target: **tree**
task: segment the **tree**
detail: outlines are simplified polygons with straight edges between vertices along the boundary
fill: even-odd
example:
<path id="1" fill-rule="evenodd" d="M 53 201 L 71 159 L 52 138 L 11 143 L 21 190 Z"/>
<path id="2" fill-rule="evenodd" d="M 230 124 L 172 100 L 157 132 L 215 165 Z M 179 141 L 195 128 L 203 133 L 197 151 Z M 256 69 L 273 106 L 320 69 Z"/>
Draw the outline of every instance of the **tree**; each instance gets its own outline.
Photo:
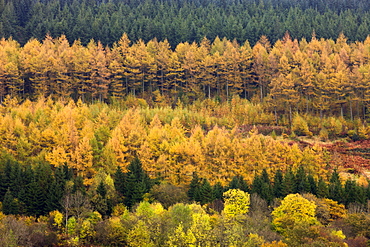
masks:
<path id="1" fill-rule="evenodd" d="M 329 193 L 328 198 L 338 202 L 344 202 L 343 193 L 343 187 L 341 183 L 339 175 L 336 169 L 331 175 L 328 187 L 329 189 Z"/>
<path id="2" fill-rule="evenodd" d="M 193 177 L 190 184 L 190 187 L 187 193 L 190 201 L 199 201 L 200 199 L 200 192 L 201 180 L 198 176 L 196 172 L 194 172 L 193 175 Z"/>
<path id="3" fill-rule="evenodd" d="M 239 189 L 245 192 L 247 192 L 249 191 L 249 187 L 245 180 L 244 180 L 243 176 L 234 176 L 230 182 L 228 188 L 229 189 Z"/>
<path id="4" fill-rule="evenodd" d="M 96 171 L 93 168 L 93 153 L 89 138 L 85 137 L 80 140 L 80 141 L 73 154 L 73 159 L 72 168 L 76 170 L 78 175 L 84 178 L 84 183 L 87 185 L 91 184 L 91 181 Z"/>
<path id="5" fill-rule="evenodd" d="M 202 205 L 205 204 L 212 202 L 214 200 L 213 191 L 212 187 L 211 186 L 207 179 L 203 179 L 203 181 L 200 188 L 200 202 Z"/>
<path id="6" fill-rule="evenodd" d="M 19 213 L 19 209 L 18 200 L 12 196 L 10 189 L 8 189 L 6 193 L 2 202 L 2 209 L 3 213 L 7 215 L 12 214 L 17 214 Z"/>
<path id="7" fill-rule="evenodd" d="M 279 198 L 283 196 L 284 195 L 283 192 L 283 175 L 280 169 L 275 172 L 273 187 L 273 189 L 274 197 Z"/>
<path id="8" fill-rule="evenodd" d="M 231 189 L 223 193 L 223 196 L 225 203 L 223 212 L 225 216 L 230 217 L 234 217 L 238 215 L 242 215 L 246 214 L 249 210 L 250 200 L 250 194 L 246 192 L 242 191 L 238 189 Z"/>
<path id="9" fill-rule="evenodd" d="M 304 227 L 308 227 L 314 225 L 319 225 L 319 223 L 315 216 L 316 204 L 304 198 L 298 194 L 289 194 L 282 200 L 281 205 L 273 210 L 272 215 L 273 219 L 272 224 L 275 230 L 287 238 L 294 228 L 303 226 Z"/>
<path id="10" fill-rule="evenodd" d="M 116 190 L 120 196 L 123 196 L 125 192 L 126 188 L 126 176 L 122 171 L 121 167 L 119 166 L 118 166 L 116 171 L 114 175 L 114 185 Z"/>
<path id="11" fill-rule="evenodd" d="M 153 185 L 152 181 L 143 169 L 140 161 L 136 156 L 130 163 L 128 167 L 128 171 L 126 174 L 126 185 L 124 193 L 125 199 L 125 205 L 130 208 L 136 203 L 142 201 L 145 193 L 148 193 Z"/>

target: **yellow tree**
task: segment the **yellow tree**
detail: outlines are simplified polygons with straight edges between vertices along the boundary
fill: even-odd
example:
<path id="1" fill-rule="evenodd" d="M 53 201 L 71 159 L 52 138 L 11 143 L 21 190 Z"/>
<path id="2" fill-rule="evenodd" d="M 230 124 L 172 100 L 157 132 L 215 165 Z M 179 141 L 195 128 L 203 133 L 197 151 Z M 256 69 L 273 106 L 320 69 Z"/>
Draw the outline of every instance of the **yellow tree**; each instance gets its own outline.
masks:
<path id="1" fill-rule="evenodd" d="M 72 65 L 73 58 L 73 54 L 68 40 L 64 34 L 58 38 L 54 40 L 56 57 L 53 65 L 55 76 L 55 81 L 53 87 L 53 91 L 58 95 L 65 99 L 69 97 L 72 93 L 72 83 L 70 73 L 72 72 L 73 64 Z"/>
<path id="2" fill-rule="evenodd" d="M 299 99 L 299 94 L 297 90 L 296 83 L 296 79 L 291 71 L 291 65 L 289 62 L 287 57 L 284 54 L 279 61 L 278 67 L 279 73 L 278 77 L 274 78 L 271 83 L 271 95 L 274 99 L 275 111 L 275 117 L 277 120 L 277 106 L 283 107 L 282 108 L 285 112 L 288 108 L 290 123 L 292 120 L 292 107 L 298 103 Z"/>
<path id="3" fill-rule="evenodd" d="M 171 89 L 170 92 L 170 96 L 173 97 L 177 97 L 178 94 L 181 89 L 181 85 L 184 84 L 183 75 L 184 77 L 184 72 L 182 68 L 181 69 L 181 64 L 178 57 L 176 52 L 172 52 L 169 61 L 167 77 L 166 79 L 168 83 L 165 85 L 170 85 Z"/>
<path id="4" fill-rule="evenodd" d="M 138 44 L 131 46 L 125 58 L 125 63 L 126 67 L 125 72 L 126 86 L 129 90 L 131 94 L 135 96 L 138 90 L 139 92 L 142 82 L 143 75 L 140 69 L 141 63 L 140 58 L 136 55 L 139 53 L 140 43 L 144 44 L 141 40 Z"/>
<path id="5" fill-rule="evenodd" d="M 72 68 L 72 72 L 71 72 L 73 80 L 73 88 L 77 95 L 82 98 L 82 101 L 85 101 L 86 98 L 91 97 L 91 89 L 92 91 L 91 82 L 91 67 L 89 63 L 91 60 L 91 54 L 88 49 L 81 44 L 80 40 L 76 40 L 71 47 L 72 55 L 73 53 Z"/>
<path id="6" fill-rule="evenodd" d="M 225 50 L 223 54 L 223 56 L 225 63 L 225 76 L 224 78 L 225 82 L 226 98 L 229 99 L 229 95 L 233 94 L 239 94 L 242 90 L 242 80 L 239 65 L 241 62 L 240 52 L 240 48 L 236 41 L 233 42 L 227 41 L 225 45 Z"/>
<path id="7" fill-rule="evenodd" d="M 24 89 L 23 86 L 23 80 L 21 74 L 20 67 L 19 69 L 20 63 L 20 47 L 19 43 L 11 39 L 6 40 L 1 38 L 0 43 L 0 74 L 1 92 L 4 96 L 4 94 L 9 94 L 12 96 L 14 96 Z"/>
<path id="8" fill-rule="evenodd" d="M 94 175 L 96 172 L 94 168 L 93 167 L 93 152 L 90 143 L 90 141 L 86 136 L 79 141 L 78 145 L 74 151 L 72 155 L 72 161 L 70 165 L 70 167 L 76 170 L 77 175 L 81 176 L 84 180 L 84 184 L 86 185 L 90 185 L 92 183 Z"/>
<path id="9" fill-rule="evenodd" d="M 207 94 L 206 91 L 206 86 L 208 89 L 208 98 L 210 98 L 211 89 L 212 81 L 212 77 L 213 77 L 211 73 L 214 73 L 214 68 L 213 61 L 212 57 L 210 53 L 211 46 L 210 45 L 210 41 L 205 37 L 204 37 L 201 42 L 198 49 L 197 55 L 200 59 L 198 75 L 197 75 L 199 79 L 202 89 L 203 92 Z"/>
<path id="10" fill-rule="evenodd" d="M 151 175 L 158 177 L 167 177 L 170 171 L 168 165 L 169 151 L 168 153 L 169 145 L 167 139 L 168 133 L 167 133 L 157 115 L 155 115 L 150 123 L 148 127 L 148 131 L 147 135 L 139 152 L 139 156 L 145 170 Z"/>
<path id="11" fill-rule="evenodd" d="M 139 40 L 138 42 L 131 47 L 132 53 L 136 58 L 138 65 L 140 73 L 138 79 L 137 77 L 138 81 L 134 83 L 140 88 L 141 86 L 141 94 L 143 98 L 147 89 L 153 90 L 152 89 L 152 82 L 156 75 L 157 67 L 157 66 L 154 55 L 150 53 L 148 48 L 142 40 Z"/>
<path id="12" fill-rule="evenodd" d="M 226 217 L 234 217 L 238 215 L 245 215 L 249 210 L 250 201 L 250 197 L 249 193 L 243 191 L 238 189 L 231 189 L 223 193 L 223 198 L 225 202 L 223 213 Z"/>
<path id="13" fill-rule="evenodd" d="M 108 63 L 106 53 L 106 51 L 100 41 L 96 44 L 91 40 L 87 47 L 89 51 L 91 60 L 89 62 L 91 69 L 91 76 L 90 74 L 91 85 L 93 88 L 92 95 L 91 95 L 93 99 L 97 99 L 101 102 L 107 98 L 108 94 L 109 78 L 111 75 L 110 71 L 108 68 Z"/>
<path id="14" fill-rule="evenodd" d="M 251 96 L 255 89 L 253 85 L 252 76 L 252 49 L 249 42 L 247 41 L 246 41 L 243 46 L 240 47 L 240 65 L 239 63 L 240 69 L 240 74 L 242 81 L 244 94 L 244 98 L 247 99 L 251 99 Z"/>
<path id="15" fill-rule="evenodd" d="M 114 155 L 114 160 L 111 161 L 113 166 L 119 166 L 125 169 L 131 160 L 136 156 L 137 156 L 142 144 L 146 137 L 146 132 L 143 126 L 140 114 L 138 110 L 129 109 L 122 118 L 118 125 L 113 129 L 111 137 L 106 146 L 106 152 L 110 150 Z"/>
<path id="16" fill-rule="evenodd" d="M 212 130 L 208 132 L 204 139 L 203 145 L 206 162 L 206 169 L 202 169 L 199 176 L 207 178 L 210 181 L 219 181 L 224 184 L 228 178 L 235 175 L 233 169 L 229 169 L 234 165 L 230 159 L 233 156 L 232 139 L 229 132 L 226 129 L 215 126 Z"/>
<path id="17" fill-rule="evenodd" d="M 320 224 L 315 215 L 315 211 L 316 207 L 315 203 L 308 200 L 304 198 L 298 194 L 289 194 L 282 200 L 281 205 L 273 210 L 272 215 L 273 217 L 272 224 L 276 231 L 280 233 L 284 236 L 288 238 L 291 231 L 298 227 L 307 227 Z"/>
<path id="18" fill-rule="evenodd" d="M 157 66 L 159 76 L 158 83 L 160 85 L 161 91 L 162 94 L 167 93 L 171 87 L 172 80 L 169 80 L 168 75 L 171 69 L 170 67 L 171 51 L 170 45 L 168 41 L 164 40 L 163 42 L 157 42 L 155 43 L 157 47 L 157 53 L 155 57 L 155 60 L 158 67 Z"/>
<path id="19" fill-rule="evenodd" d="M 253 66 L 253 70 L 256 75 L 256 81 L 258 85 L 260 93 L 259 97 L 261 102 L 266 94 L 269 79 L 268 56 L 268 51 L 266 47 L 260 42 L 258 42 L 253 48 L 253 59 L 254 63 Z"/>
<path id="20" fill-rule="evenodd" d="M 0 99 L 2 103 L 4 97 L 6 93 L 6 80 L 7 82 L 6 74 L 6 70 L 5 66 L 7 63 L 7 56 L 4 47 L 6 41 L 4 39 L 1 40 L 0 51 Z"/>
<path id="21" fill-rule="evenodd" d="M 314 87 L 315 73 L 313 66 L 309 62 L 306 54 L 300 51 L 297 51 L 294 55 L 293 57 L 295 69 L 294 67 L 293 71 L 294 75 L 297 79 L 297 85 L 299 89 L 299 91 L 301 95 L 301 102 L 303 107 L 303 98 L 305 99 L 306 113 L 308 113 L 310 109 L 310 106 L 312 106 L 312 100 L 314 97 Z"/>
<path id="22" fill-rule="evenodd" d="M 109 87 L 109 94 L 112 98 L 114 100 L 122 99 L 126 91 L 125 90 L 125 75 L 124 77 L 125 68 L 123 64 L 123 59 L 121 53 L 120 55 L 120 50 L 117 44 L 115 43 L 110 51 L 110 55 L 108 61 L 108 66 L 109 72 L 111 75 Z"/>
<path id="23" fill-rule="evenodd" d="M 184 90 L 190 98 L 196 98 L 202 94 L 202 91 L 199 80 L 199 74 L 200 58 L 198 54 L 198 46 L 195 42 L 188 46 L 188 47 L 184 55 L 183 66 L 185 74 L 185 90 Z"/>
<path id="24" fill-rule="evenodd" d="M 35 95 L 42 96 L 46 96 L 49 92 L 49 85 L 47 76 L 48 64 L 47 60 L 43 57 L 47 56 L 45 47 L 42 48 L 42 44 L 36 39 L 30 39 L 24 46 L 21 53 L 22 67 L 24 71 L 26 76 L 31 82 L 31 86 L 35 91 Z"/>
<path id="25" fill-rule="evenodd" d="M 110 84 L 110 90 L 109 88 L 110 93 L 114 99 L 122 98 L 126 94 L 128 93 L 128 79 L 125 73 L 126 67 L 126 57 L 128 53 L 130 42 L 126 33 L 125 32 L 118 42 L 113 45 L 111 52 L 111 56 L 109 62 L 109 66 L 110 72 L 112 76 Z"/>

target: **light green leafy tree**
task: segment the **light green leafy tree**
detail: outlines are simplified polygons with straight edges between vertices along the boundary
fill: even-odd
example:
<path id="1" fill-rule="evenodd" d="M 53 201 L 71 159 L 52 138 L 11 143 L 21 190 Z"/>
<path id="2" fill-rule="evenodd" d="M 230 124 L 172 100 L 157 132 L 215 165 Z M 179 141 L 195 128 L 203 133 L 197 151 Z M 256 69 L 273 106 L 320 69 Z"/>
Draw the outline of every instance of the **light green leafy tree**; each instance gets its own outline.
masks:
<path id="1" fill-rule="evenodd" d="M 272 213 L 273 218 L 272 225 L 277 232 L 281 234 L 284 238 L 284 242 L 291 246 L 299 246 L 305 243 L 305 237 L 311 236 L 314 231 L 314 227 L 320 227 L 320 223 L 316 217 L 316 207 L 317 207 L 315 203 L 304 198 L 298 194 L 288 194 L 282 201 L 281 205 L 275 209 Z"/>
<path id="2" fill-rule="evenodd" d="M 223 214 L 228 217 L 233 217 L 237 215 L 242 215 L 246 214 L 249 210 L 250 200 L 250 194 L 241 190 L 237 189 L 231 189 L 223 193 L 223 197 L 225 202 L 224 207 Z"/>

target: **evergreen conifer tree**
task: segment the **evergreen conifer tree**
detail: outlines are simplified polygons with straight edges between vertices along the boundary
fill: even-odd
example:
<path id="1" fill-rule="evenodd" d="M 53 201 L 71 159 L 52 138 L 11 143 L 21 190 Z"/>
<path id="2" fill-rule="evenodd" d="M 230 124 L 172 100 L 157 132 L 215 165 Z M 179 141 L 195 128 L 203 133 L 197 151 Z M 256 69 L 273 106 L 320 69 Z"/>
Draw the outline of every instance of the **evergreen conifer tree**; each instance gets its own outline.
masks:
<path id="1" fill-rule="evenodd" d="M 205 204 L 212 202 L 214 200 L 214 196 L 212 188 L 210 184 L 207 179 L 203 179 L 202 186 L 201 184 L 200 191 L 200 202 L 202 205 Z"/>
<path id="2" fill-rule="evenodd" d="M 188 192 L 187 193 L 190 201 L 197 201 L 198 198 L 199 200 L 200 184 L 200 179 L 197 174 L 198 173 L 194 172 L 193 175 Z"/>
<path id="3" fill-rule="evenodd" d="M 124 200 L 126 205 L 130 208 L 136 203 L 142 201 L 144 194 L 149 192 L 152 186 L 152 181 L 143 169 L 140 161 L 136 156 L 130 163 L 128 167 L 128 172 L 126 175 L 126 184 L 125 189 L 123 194 L 125 198 Z"/>
<path id="4" fill-rule="evenodd" d="M 222 199 L 223 193 L 224 193 L 224 189 L 220 182 L 217 182 L 213 187 L 213 194 L 215 199 Z"/>
<path id="5" fill-rule="evenodd" d="M 320 198 L 327 198 L 329 195 L 329 190 L 328 185 L 327 185 L 322 177 L 320 177 L 318 182 L 317 189 L 317 193 L 316 195 Z"/>
<path id="6" fill-rule="evenodd" d="M 229 189 L 239 189 L 245 192 L 247 192 L 249 191 L 249 187 L 242 176 L 234 176 L 230 182 L 228 188 Z"/>
<path id="7" fill-rule="evenodd" d="M 307 180 L 309 187 L 308 191 L 306 191 L 314 195 L 317 195 L 317 186 L 316 182 L 314 178 L 310 173 L 308 176 L 307 174 Z"/>
<path id="8" fill-rule="evenodd" d="M 309 192 L 310 190 L 310 186 L 307 179 L 306 173 L 303 167 L 304 166 L 300 166 L 297 171 L 295 175 L 295 192 L 300 193 Z"/>
<path id="9" fill-rule="evenodd" d="M 329 183 L 329 194 L 328 198 L 341 203 L 344 203 L 343 192 L 343 188 L 340 180 L 339 175 L 335 169 L 331 176 Z"/>
<path id="10" fill-rule="evenodd" d="M 283 193 L 282 191 L 283 195 L 284 196 L 295 193 L 296 186 L 295 181 L 295 176 L 291 169 L 289 169 L 286 173 L 283 179 L 283 187 L 282 185 Z"/>
<path id="11" fill-rule="evenodd" d="M 273 189 L 274 197 L 277 198 L 283 197 L 283 175 L 281 171 L 282 170 L 277 170 L 275 174 L 274 179 Z"/>
<path id="12" fill-rule="evenodd" d="M 117 192 L 120 196 L 123 196 L 125 192 L 126 187 L 125 185 L 126 181 L 126 177 L 124 173 L 122 171 L 121 167 L 118 167 L 114 175 L 114 182 L 115 188 Z"/>
<path id="13" fill-rule="evenodd" d="M 11 189 L 8 189 L 4 197 L 3 203 L 2 205 L 2 209 L 3 213 L 7 215 L 12 214 L 18 214 L 18 205 L 17 201 L 13 196 L 10 190 Z"/>
<path id="14" fill-rule="evenodd" d="M 100 182 L 96 190 L 97 194 L 99 194 L 102 198 L 106 198 L 107 190 L 104 183 L 102 182 L 104 181 L 100 181 Z"/>

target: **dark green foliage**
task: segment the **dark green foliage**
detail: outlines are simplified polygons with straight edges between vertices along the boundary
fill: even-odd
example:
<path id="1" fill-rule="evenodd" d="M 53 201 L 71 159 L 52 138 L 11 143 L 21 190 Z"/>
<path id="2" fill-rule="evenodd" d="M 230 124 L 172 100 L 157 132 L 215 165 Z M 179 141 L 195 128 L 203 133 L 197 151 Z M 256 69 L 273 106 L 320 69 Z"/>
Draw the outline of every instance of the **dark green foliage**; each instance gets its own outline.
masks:
<path id="1" fill-rule="evenodd" d="M 320 177 L 318 182 L 317 189 L 317 196 L 320 198 L 327 198 L 329 195 L 329 190 L 328 186 L 325 182 L 322 177 Z"/>
<path id="2" fill-rule="evenodd" d="M 259 194 L 261 192 L 262 188 L 262 186 L 263 182 L 260 176 L 256 175 L 253 180 L 251 186 L 251 193 L 255 193 Z"/>
<path id="3" fill-rule="evenodd" d="M 295 177 L 295 183 L 296 185 L 295 192 L 300 193 L 305 193 L 310 192 L 310 185 L 307 178 L 306 173 L 304 170 L 303 166 L 300 166 L 297 171 Z"/>
<path id="4" fill-rule="evenodd" d="M 257 175 L 255 176 L 251 186 L 251 193 L 255 193 L 259 195 L 261 198 L 265 200 L 269 203 L 272 201 L 273 197 L 273 188 L 270 182 L 270 180 L 266 170 L 263 170 L 262 174 L 259 176 Z"/>
<path id="5" fill-rule="evenodd" d="M 162 182 L 162 183 L 154 185 L 151 190 L 150 193 L 150 197 L 155 198 L 153 199 L 161 203 L 163 207 L 167 209 L 171 206 L 177 203 L 183 203 L 188 202 L 187 190 L 185 188 L 176 186 L 168 183 L 166 182 Z"/>
<path id="6" fill-rule="evenodd" d="M 124 201 L 125 205 L 130 208 L 136 203 L 137 203 L 143 200 L 143 195 L 147 192 L 145 183 L 142 181 L 138 180 L 134 173 L 132 173 L 127 175 L 126 184 L 127 186 L 124 195 L 125 196 Z"/>
<path id="7" fill-rule="evenodd" d="M 8 189 L 4 197 L 2 208 L 3 213 L 7 215 L 10 214 L 17 214 L 19 213 L 19 209 L 17 200 L 13 197 L 11 191 Z"/>
<path id="8" fill-rule="evenodd" d="M 274 179 L 273 189 L 274 197 L 277 198 L 283 197 L 283 175 L 281 171 L 282 170 L 278 170 L 275 174 Z"/>
<path id="9" fill-rule="evenodd" d="M 62 199 L 65 192 L 66 182 L 72 178 L 72 174 L 69 168 L 66 165 L 61 167 L 56 168 L 52 181 L 48 188 L 48 196 L 49 198 L 47 202 L 47 206 L 49 211 L 52 211 L 56 209 L 61 211 L 62 207 L 60 203 Z"/>
<path id="10" fill-rule="evenodd" d="M 98 186 L 96 190 L 97 194 L 99 194 L 102 198 L 106 198 L 107 190 L 103 181 L 101 181 Z"/>
<path id="11" fill-rule="evenodd" d="M 261 179 L 263 183 L 271 184 L 270 183 L 270 181 L 269 176 L 266 170 L 267 169 L 263 169 L 261 176 Z"/>
<path id="12" fill-rule="evenodd" d="M 193 177 L 190 184 L 190 187 L 187 193 L 190 201 L 197 201 L 199 200 L 200 192 L 199 194 L 200 186 L 200 179 L 195 171 L 193 174 Z"/>
<path id="13" fill-rule="evenodd" d="M 248 184 L 247 184 L 242 176 L 234 176 L 230 183 L 229 184 L 228 189 L 239 189 L 243 191 L 248 192 L 249 190 Z"/>
<path id="14" fill-rule="evenodd" d="M 331 177 L 329 183 L 329 194 L 328 198 L 329 198 L 338 202 L 343 203 L 344 201 L 343 192 L 343 188 L 340 180 L 339 175 L 335 169 L 334 171 L 331 175 Z"/>
<path id="15" fill-rule="evenodd" d="M 128 172 L 126 175 L 126 180 L 125 189 L 123 194 L 125 198 L 124 201 L 126 206 L 130 208 L 136 203 L 142 201 L 144 194 L 149 192 L 153 185 L 153 181 L 149 177 L 143 169 L 140 161 L 136 156 L 130 163 L 128 167 Z"/>
<path id="16" fill-rule="evenodd" d="M 289 194 L 296 193 L 296 183 L 295 176 L 292 170 L 290 168 L 286 173 L 283 179 L 282 192 L 283 196 L 285 196 Z"/>
<path id="17" fill-rule="evenodd" d="M 213 0 L 199 1 L 195 0 L 185 1 L 171 0 L 159 1 L 63 1 L 59 0 L 51 1 L 26 1 L 10 0 L 0 9 L 1 36 L 7 37 L 11 36 L 22 43 L 32 37 L 43 39 L 47 32 L 55 37 L 64 34 L 71 40 L 80 39 L 84 45 L 91 39 L 99 40 L 106 45 L 113 45 L 125 31 L 134 42 L 142 38 L 146 42 L 155 37 L 159 40 L 167 39 L 172 46 L 181 42 L 190 41 L 199 41 L 205 36 L 212 40 L 217 36 L 224 37 L 241 42 L 248 40 L 253 44 L 264 34 L 272 41 L 282 38 L 286 30 L 290 32 L 293 38 L 310 38 L 314 30 L 319 38 L 336 38 L 342 30 L 351 40 L 364 40 L 369 32 L 367 16 L 370 7 L 367 1 L 323 1 L 319 0 L 311 1 L 280 1 L 276 0 L 264 2 L 253 0 L 229 1 L 217 1 Z"/>
<path id="18" fill-rule="evenodd" d="M 79 176 L 77 176 L 73 178 L 73 184 L 72 191 L 70 192 L 75 193 L 78 191 L 80 191 L 84 196 L 86 193 L 86 188 L 83 183 L 83 177 Z"/>
<path id="19" fill-rule="evenodd" d="M 312 194 L 317 195 L 317 186 L 316 182 L 314 178 L 310 173 L 307 177 L 308 186 L 309 186 L 307 193 L 308 192 Z"/>
<path id="20" fill-rule="evenodd" d="M 207 179 L 203 179 L 203 181 L 200 188 L 200 202 L 202 205 L 205 204 L 212 202 L 214 199 L 213 189 L 212 188 L 210 184 Z"/>
<path id="21" fill-rule="evenodd" d="M 223 195 L 223 194 L 225 191 L 223 187 L 220 182 L 218 182 L 213 186 L 213 190 L 214 198 L 217 199 L 222 199 Z"/>
<path id="22" fill-rule="evenodd" d="M 47 194 L 44 188 L 40 187 L 40 183 L 36 180 L 27 186 L 25 205 L 26 203 L 27 207 L 27 214 L 35 216 L 38 216 L 46 214 L 48 210 L 47 209 Z"/>
<path id="23" fill-rule="evenodd" d="M 122 196 L 125 192 L 126 187 L 125 184 L 126 177 L 124 173 L 122 171 L 121 167 L 118 167 L 114 175 L 114 182 L 115 188 L 119 195 Z"/>
<path id="24" fill-rule="evenodd" d="M 96 190 L 96 195 L 92 198 L 92 202 L 95 209 L 96 210 L 101 214 L 104 215 L 110 215 L 112 212 L 112 203 L 111 199 L 108 199 L 107 196 L 107 190 L 106 186 L 103 181 L 100 181 L 100 182 Z"/>
<path id="25" fill-rule="evenodd" d="M 361 204 L 365 204 L 367 202 L 365 188 L 358 185 L 355 181 L 351 180 L 347 180 L 345 183 L 343 190 L 344 202 L 344 203 L 347 207 L 350 203 L 354 203 L 357 202 Z"/>

